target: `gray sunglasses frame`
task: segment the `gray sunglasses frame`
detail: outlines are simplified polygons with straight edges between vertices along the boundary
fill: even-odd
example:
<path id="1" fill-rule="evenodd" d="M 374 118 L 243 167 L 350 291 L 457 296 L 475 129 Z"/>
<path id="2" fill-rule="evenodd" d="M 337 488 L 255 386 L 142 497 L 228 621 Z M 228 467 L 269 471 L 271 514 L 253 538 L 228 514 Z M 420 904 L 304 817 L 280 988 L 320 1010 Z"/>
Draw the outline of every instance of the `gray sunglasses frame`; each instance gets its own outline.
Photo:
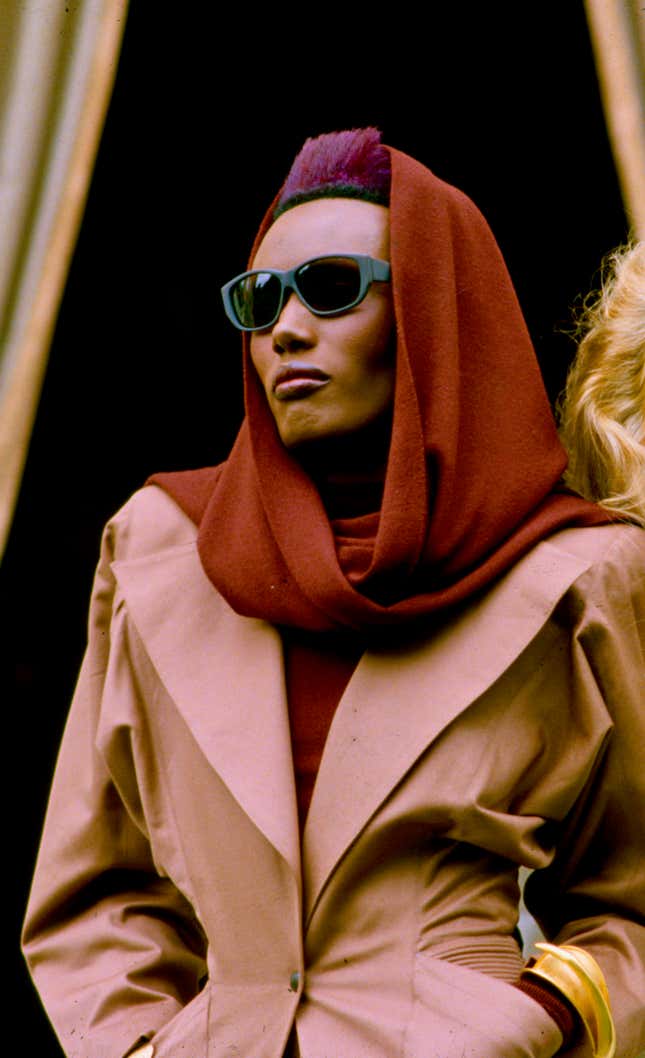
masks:
<path id="1" fill-rule="evenodd" d="M 231 323 L 240 331 L 252 332 L 270 329 L 278 319 L 284 306 L 286 292 L 293 292 L 307 309 L 313 314 L 320 317 L 341 315 L 358 305 L 365 297 L 372 283 L 389 281 L 391 274 L 391 268 L 388 262 L 366 255 L 349 253 L 322 254 L 308 259 L 292 269 L 284 271 L 269 268 L 251 270 L 240 274 L 222 286 L 221 293 L 226 314 Z M 341 308 L 330 310 L 318 310 L 308 303 L 297 285 L 297 274 L 305 267 L 317 261 L 344 259 L 358 263 L 360 284 L 357 298 Z M 242 280 L 258 274 L 274 276 L 279 280 L 281 287 L 277 310 L 272 320 L 260 326 L 248 327 L 241 324 L 237 317 L 233 304 L 232 294 L 233 288 Z"/>

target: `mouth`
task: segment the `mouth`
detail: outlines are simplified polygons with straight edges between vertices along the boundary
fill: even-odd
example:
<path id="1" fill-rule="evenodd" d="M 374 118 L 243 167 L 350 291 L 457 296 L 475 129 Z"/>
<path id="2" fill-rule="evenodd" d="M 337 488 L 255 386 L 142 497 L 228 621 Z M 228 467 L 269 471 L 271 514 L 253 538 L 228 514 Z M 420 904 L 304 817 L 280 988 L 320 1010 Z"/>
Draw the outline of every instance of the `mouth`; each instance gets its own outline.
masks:
<path id="1" fill-rule="evenodd" d="M 279 367 L 272 384 L 272 390 L 277 400 L 295 400 L 307 397 L 327 385 L 330 380 L 330 376 L 320 369 L 304 363 L 293 362 Z"/>

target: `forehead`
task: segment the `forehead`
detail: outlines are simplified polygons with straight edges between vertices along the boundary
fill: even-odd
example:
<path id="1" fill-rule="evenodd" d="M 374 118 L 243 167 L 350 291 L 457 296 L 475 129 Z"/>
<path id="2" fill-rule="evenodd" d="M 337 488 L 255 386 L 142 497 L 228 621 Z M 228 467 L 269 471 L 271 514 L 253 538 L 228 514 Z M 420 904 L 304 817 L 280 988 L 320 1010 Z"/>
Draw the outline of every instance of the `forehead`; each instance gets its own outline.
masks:
<path id="1" fill-rule="evenodd" d="M 301 204 L 281 215 L 274 223 L 264 237 L 254 259 L 253 267 L 265 268 L 288 269 L 311 257 L 331 253 L 359 253 L 389 260 L 389 212 L 386 207 L 360 200 L 324 198 Z"/>

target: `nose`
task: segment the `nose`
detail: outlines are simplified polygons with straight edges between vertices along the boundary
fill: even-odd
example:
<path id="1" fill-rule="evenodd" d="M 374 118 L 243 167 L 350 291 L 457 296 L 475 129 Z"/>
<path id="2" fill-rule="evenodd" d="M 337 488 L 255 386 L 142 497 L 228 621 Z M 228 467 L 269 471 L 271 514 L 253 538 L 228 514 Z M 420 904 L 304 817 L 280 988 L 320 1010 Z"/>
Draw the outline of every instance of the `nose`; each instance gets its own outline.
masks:
<path id="1" fill-rule="evenodd" d="M 287 297 L 280 314 L 272 330 L 272 343 L 273 351 L 279 355 L 291 351 L 311 348 L 316 343 L 316 318 L 302 303 L 294 293 L 290 293 Z"/>

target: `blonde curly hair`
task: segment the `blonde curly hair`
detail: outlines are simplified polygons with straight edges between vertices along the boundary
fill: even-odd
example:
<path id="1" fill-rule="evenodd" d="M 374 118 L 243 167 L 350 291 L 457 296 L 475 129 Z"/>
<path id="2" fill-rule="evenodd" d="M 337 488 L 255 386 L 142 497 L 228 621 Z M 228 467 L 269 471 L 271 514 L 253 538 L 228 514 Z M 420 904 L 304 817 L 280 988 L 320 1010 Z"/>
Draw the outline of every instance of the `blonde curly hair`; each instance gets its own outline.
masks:
<path id="1" fill-rule="evenodd" d="M 578 349 L 568 373 L 565 389 L 557 404 L 560 434 L 570 457 L 564 483 L 587 498 L 597 502 L 620 518 L 645 526 L 645 242 L 640 241 L 616 249 L 603 260 L 601 290 L 586 297 L 577 325 Z"/>

